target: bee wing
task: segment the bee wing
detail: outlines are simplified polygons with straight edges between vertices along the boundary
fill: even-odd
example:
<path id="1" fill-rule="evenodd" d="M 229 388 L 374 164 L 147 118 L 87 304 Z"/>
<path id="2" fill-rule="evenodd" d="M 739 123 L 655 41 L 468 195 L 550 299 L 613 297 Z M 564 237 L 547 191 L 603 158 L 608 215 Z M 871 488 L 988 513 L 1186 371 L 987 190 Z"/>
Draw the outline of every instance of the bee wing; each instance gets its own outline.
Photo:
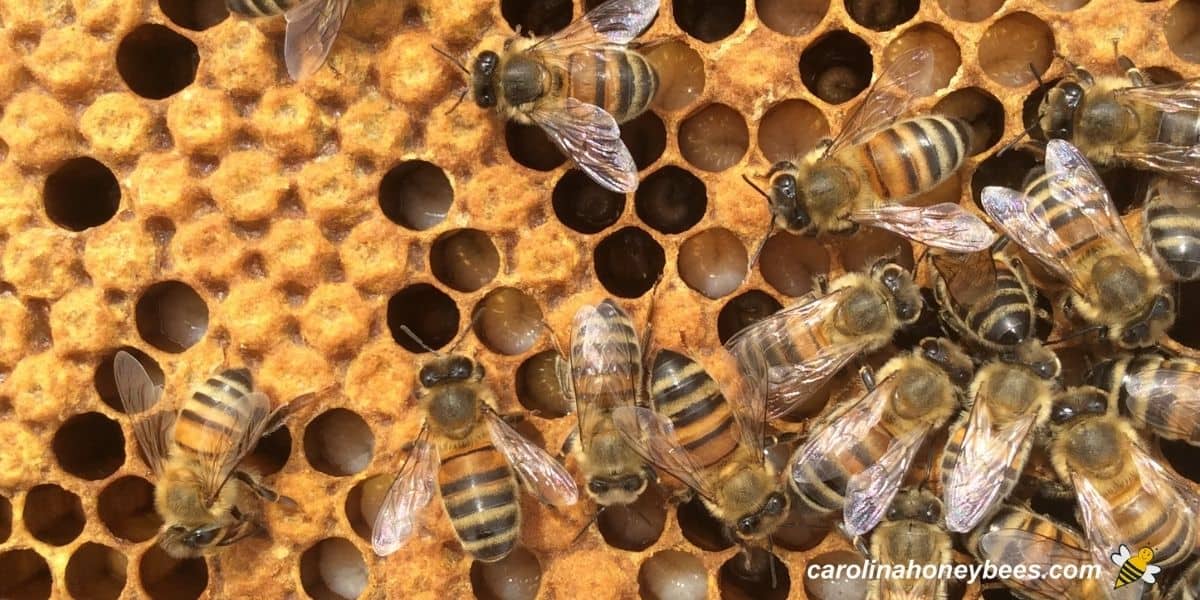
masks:
<path id="1" fill-rule="evenodd" d="M 285 62 L 289 75 L 294 81 L 298 81 L 312 74 L 322 66 L 335 41 L 350 0 L 308 0 L 284 13 L 287 23 L 284 46 Z"/>
<path id="2" fill-rule="evenodd" d="M 719 381 L 722 393 L 728 403 L 738 425 L 742 443 L 755 452 L 757 456 L 763 456 L 765 432 L 767 421 L 767 383 L 769 368 L 760 355 L 747 356 L 745 361 L 740 361 L 727 353 L 717 355 L 716 361 L 722 359 L 736 362 L 736 366 L 727 372 L 733 374 L 732 378 L 726 377 Z"/>
<path id="3" fill-rule="evenodd" d="M 374 551 L 378 556 L 388 556 L 403 546 L 415 530 L 415 521 L 421 510 L 427 506 L 433 498 L 438 464 L 437 448 L 425 438 L 427 430 L 423 428 L 417 440 L 384 498 L 372 527 L 371 544 Z"/>
<path id="4" fill-rule="evenodd" d="M 1000 428 L 993 419 L 987 398 L 977 398 L 971 412 L 961 451 L 947 480 L 944 499 L 947 529 L 954 532 L 966 532 L 980 522 L 1003 498 L 1006 470 L 1012 468 L 1018 453 L 1024 448 L 1033 428 L 1035 416 L 1029 415 Z"/>
<path id="5" fill-rule="evenodd" d="M 877 461 L 865 470 L 851 477 L 847 483 L 843 516 L 845 526 L 850 535 L 857 536 L 869 532 L 879 523 L 900 487 L 914 457 L 924 441 L 929 427 L 917 427 L 895 439 Z"/>
<path id="6" fill-rule="evenodd" d="M 1200 111 L 1200 78 L 1194 78 L 1179 81 L 1153 85 L 1121 88 L 1112 93 L 1121 100 L 1149 105 L 1159 111 L 1166 112 L 1181 112 Z"/>
<path id="7" fill-rule="evenodd" d="M 268 424 L 272 421 L 269 398 L 261 392 L 253 392 L 240 397 L 237 402 L 226 402 L 212 408 L 225 414 L 228 419 L 221 428 L 206 427 L 199 431 L 196 437 L 194 452 L 202 457 L 201 471 L 205 476 L 204 487 L 210 501 L 214 499 L 242 460 L 254 447 L 262 436 Z"/>
<path id="8" fill-rule="evenodd" d="M 1147 428 L 1164 437 L 1189 440 L 1197 437 L 1197 428 L 1200 424 L 1200 373 L 1169 369 L 1156 369 L 1127 375 L 1124 387 L 1128 394 L 1126 404 L 1135 420 L 1143 422 Z"/>
<path id="9" fill-rule="evenodd" d="M 1007 528 L 989 531 L 980 537 L 979 546 L 983 558 L 999 566 L 1007 565 L 1014 569 L 1021 565 L 1027 573 L 1035 568 L 1042 573 L 1049 573 L 1052 565 L 1090 565 L 1093 561 L 1092 555 L 1086 549 L 1064 544 L 1057 540 L 1024 529 Z M 1079 584 L 1076 579 L 1043 577 L 1039 578 L 1013 578 L 1003 581 L 1015 590 L 1033 598 L 1078 598 Z"/>
<path id="10" fill-rule="evenodd" d="M 891 205 L 855 210 L 849 218 L 857 223 L 891 231 L 913 241 L 932 247 L 960 253 L 981 251 L 989 248 L 998 237 L 983 220 L 954 203 L 942 203 L 925 207 Z"/>
<path id="11" fill-rule="evenodd" d="M 825 156 L 832 156 L 846 147 L 856 145 L 878 130 L 890 124 L 907 112 L 913 96 L 913 90 L 927 84 L 933 72 L 933 54 L 929 49 L 917 48 L 897 56 L 885 67 L 864 98 L 847 118 L 841 131 L 825 152 Z"/>
<path id="12" fill-rule="evenodd" d="M 1157 172 L 1181 179 L 1195 185 L 1200 185 L 1200 145 L 1188 146 L 1157 142 L 1151 142 L 1141 146 L 1140 150 L 1135 151 L 1131 150 L 1118 151 L 1115 156 L 1120 160 L 1130 163 L 1139 168 Z"/>
<path id="13" fill-rule="evenodd" d="M 1088 239 L 1093 235 L 1098 236 L 1108 242 L 1121 246 L 1125 252 L 1136 255 L 1138 251 L 1131 240 L 1103 182 L 1091 164 L 1076 147 L 1064 140 L 1056 139 L 1048 142 L 1046 148 L 1045 163 L 1046 171 L 1050 175 L 1049 186 L 1050 194 L 1054 199 L 1079 212 L 1085 217 L 1084 222 L 1091 227 L 1079 226 L 1065 227 L 1060 229 L 1069 235 L 1064 240 L 1069 243 Z"/>
<path id="14" fill-rule="evenodd" d="M 933 264 L 955 303 L 968 308 L 990 291 L 995 288 L 997 273 L 995 263 L 990 251 L 947 254 L 936 254 L 932 256 Z"/>
<path id="15" fill-rule="evenodd" d="M 702 496 L 710 499 L 714 496 L 702 482 L 701 471 L 687 451 L 679 444 L 671 420 L 649 409 L 637 406 L 623 406 L 615 409 L 612 414 L 613 422 L 627 443 L 649 463 L 675 477 Z"/>
<path id="16" fill-rule="evenodd" d="M 1108 550 L 1114 547 L 1123 546 L 1119 540 L 1123 537 L 1113 515 L 1112 509 L 1108 502 L 1087 477 L 1072 473 L 1071 479 L 1076 495 L 1085 533 L 1092 547 L 1093 559 L 1099 564 L 1116 563 L 1116 555 L 1108 556 Z M 1122 565 L 1128 558 L 1128 548 L 1123 548 L 1121 553 L 1125 556 L 1119 561 Z"/>
<path id="17" fill-rule="evenodd" d="M 872 390 L 863 395 L 844 411 L 814 433 L 795 453 L 791 463 L 791 476 L 797 483 L 802 483 L 809 478 L 809 469 L 824 482 L 843 473 L 836 465 L 840 458 L 864 438 L 879 422 L 892 394 L 897 387 L 897 377 L 887 377 Z"/>
<path id="18" fill-rule="evenodd" d="M 608 0 L 558 32 L 535 44 L 532 48 L 540 52 L 553 52 L 562 53 L 584 47 L 608 44 L 626 45 L 650 25 L 659 9 L 660 0 Z"/>
<path id="19" fill-rule="evenodd" d="M 518 473 L 527 490 L 545 504 L 561 507 L 575 504 L 578 499 L 578 490 L 574 479 L 564 467 L 544 450 L 535 445 L 511 427 L 494 411 L 489 410 L 485 412 L 489 427 L 490 437 L 495 447 L 503 454 L 507 461 Z"/>
<path id="20" fill-rule="evenodd" d="M 620 137 L 620 131 L 614 118 L 601 108 L 567 96 L 558 102 L 548 103 L 531 111 L 528 116 L 542 128 L 563 153 L 570 157 L 580 169 L 596 182 L 607 189 L 620 193 L 634 192 L 638 185 L 637 168 L 628 149 Z"/>
<path id="21" fill-rule="evenodd" d="M 114 376 L 117 389 L 125 411 L 132 419 L 135 436 L 150 469 L 157 475 L 161 473 L 171 445 L 171 432 L 175 417 L 175 412 L 164 408 L 149 414 L 145 414 L 160 401 L 163 387 L 155 385 L 139 361 L 126 351 L 119 351 L 114 358 Z"/>
<path id="22" fill-rule="evenodd" d="M 590 440 L 585 433 L 592 431 L 591 420 L 605 412 L 597 409 L 609 409 L 618 406 L 635 404 L 636 389 L 642 378 L 642 356 L 640 342 L 626 313 L 613 303 L 605 301 L 596 306 L 588 305 L 577 310 L 573 322 L 570 363 L 572 387 L 575 395 L 577 420 L 581 434 L 581 442 L 586 449 Z"/>

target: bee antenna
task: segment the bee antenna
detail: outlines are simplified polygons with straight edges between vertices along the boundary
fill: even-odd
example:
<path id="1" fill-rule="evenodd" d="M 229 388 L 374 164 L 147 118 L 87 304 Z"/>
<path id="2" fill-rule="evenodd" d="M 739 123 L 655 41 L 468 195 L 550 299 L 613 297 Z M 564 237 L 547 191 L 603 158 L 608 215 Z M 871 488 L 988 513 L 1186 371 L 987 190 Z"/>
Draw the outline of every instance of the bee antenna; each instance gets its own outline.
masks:
<path id="1" fill-rule="evenodd" d="M 454 57 L 446 51 L 434 45 L 429 46 L 436 52 L 444 57 L 452 63 L 455 66 L 469 77 L 471 74 L 464 64 L 458 59 Z"/>
<path id="2" fill-rule="evenodd" d="M 761 195 L 769 201 L 770 201 L 770 196 L 759 186 L 750 179 L 747 175 L 743 173 L 742 177 L 746 182 L 748 184 Z"/>
<path id="3" fill-rule="evenodd" d="M 447 115 L 453 113 L 462 103 L 464 101 L 468 91 L 465 87 L 460 94 L 457 100 L 445 113 Z"/>
<path id="4" fill-rule="evenodd" d="M 1093 326 L 1077 330 L 1063 337 L 1061 337 L 1055 340 L 1047 340 L 1043 345 L 1048 348 L 1053 346 L 1060 345 L 1066 342 L 1089 334 L 1104 329 L 1104 326 L 1100 325 Z"/>
<path id="5" fill-rule="evenodd" d="M 773 538 L 768 535 L 767 538 L 767 557 L 771 581 L 771 589 L 777 589 L 777 578 L 775 564 L 775 558 L 773 552 Z"/>
<path id="6" fill-rule="evenodd" d="M 399 329 L 426 351 L 439 356 L 440 353 L 429 346 L 414 332 L 406 325 L 401 325 Z"/>
<path id="7" fill-rule="evenodd" d="M 604 509 L 604 507 L 599 507 L 597 510 L 574 538 L 571 543 L 572 546 L 576 544 L 593 524 L 597 522 L 599 516 Z"/>
<path id="8" fill-rule="evenodd" d="M 1036 121 L 1028 126 L 1015 138 L 998 151 L 995 156 L 1000 156 L 1019 144 L 1027 137 L 1028 137 L 1033 129 L 1039 125 Z"/>
<path id="9" fill-rule="evenodd" d="M 485 310 L 481 308 L 475 311 L 466 326 L 454 341 L 447 352 L 449 354 L 453 354 L 459 347 L 466 337 L 468 332 L 472 330 Z"/>
<path id="10" fill-rule="evenodd" d="M 1027 63 L 1028 67 L 1039 87 L 1046 85 L 1042 79 L 1040 74 L 1032 62 Z"/>

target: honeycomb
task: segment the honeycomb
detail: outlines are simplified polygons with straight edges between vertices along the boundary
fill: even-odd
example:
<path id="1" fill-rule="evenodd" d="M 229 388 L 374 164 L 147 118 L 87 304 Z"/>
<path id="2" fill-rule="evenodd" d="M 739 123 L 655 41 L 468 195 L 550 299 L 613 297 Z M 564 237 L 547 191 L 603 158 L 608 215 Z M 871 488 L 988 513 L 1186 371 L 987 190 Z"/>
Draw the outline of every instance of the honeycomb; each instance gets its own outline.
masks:
<path id="1" fill-rule="evenodd" d="M 665 86 L 652 111 L 622 127 L 643 179 L 634 195 L 608 193 L 579 173 L 533 128 L 504 123 L 460 98 L 464 77 L 430 46 L 464 57 L 497 45 L 516 28 L 542 35 L 556 30 L 599 2 L 561 0 L 355 0 L 325 68 L 301 84 L 288 81 L 282 62 L 283 21 L 232 18 L 221 0 L 0 0 L 0 439 L 0 598 L 335 598 L 820 597 L 830 589 L 802 577 L 806 563 L 856 560 L 843 539 L 818 526 L 781 532 L 773 558 L 779 585 L 773 589 L 739 571 L 734 548 L 695 502 L 672 506 L 663 491 L 650 491 L 638 506 L 648 527 L 606 516 L 575 540 L 594 514 L 589 502 L 553 511 L 525 497 L 522 547 L 498 566 L 476 565 L 460 550 L 441 508 L 428 511 L 421 536 L 391 558 L 375 558 L 367 541 L 370 521 L 421 420 L 410 393 L 422 350 L 402 326 L 436 349 L 456 342 L 485 365 L 505 411 L 533 410 L 519 429 L 554 452 L 573 426 L 551 376 L 555 347 L 580 304 L 615 295 L 641 323 L 651 317 L 656 346 L 685 350 L 713 347 L 744 325 L 810 291 L 814 274 L 841 274 L 894 250 L 911 267 L 915 252 L 905 241 L 877 231 L 817 240 L 777 232 L 766 242 L 756 267 L 746 263 L 768 230 L 768 206 L 741 179 L 803 152 L 838 127 L 886 58 L 915 46 L 929 47 L 935 56 L 935 80 L 915 108 L 964 116 L 978 135 L 966 168 L 927 197 L 973 207 L 984 184 L 1016 185 L 1035 159 L 1028 152 L 997 152 L 1028 123 L 1045 82 L 1062 74 L 1055 50 L 1100 72 L 1116 72 L 1111 41 L 1159 80 L 1196 76 L 1200 55 L 1200 0 L 667 0 L 644 39 Z M 246 365 L 276 403 L 316 390 L 319 399 L 259 445 L 249 460 L 283 493 L 302 501 L 299 510 L 265 507 L 270 536 L 246 540 L 207 560 L 174 560 L 156 547 L 152 484 L 115 391 L 111 366 L 118 350 L 131 352 L 177 395 L 221 366 Z M 1184 310 L 1169 342 L 1176 348 L 1200 348 L 1200 312 Z M 1174 446 L 1175 466 L 1195 479 L 1195 454 Z M 1127 206 L 1133 191 L 1117 173 L 1113 195 Z M 1200 285 L 1184 285 L 1181 306 L 1200 300 Z"/>

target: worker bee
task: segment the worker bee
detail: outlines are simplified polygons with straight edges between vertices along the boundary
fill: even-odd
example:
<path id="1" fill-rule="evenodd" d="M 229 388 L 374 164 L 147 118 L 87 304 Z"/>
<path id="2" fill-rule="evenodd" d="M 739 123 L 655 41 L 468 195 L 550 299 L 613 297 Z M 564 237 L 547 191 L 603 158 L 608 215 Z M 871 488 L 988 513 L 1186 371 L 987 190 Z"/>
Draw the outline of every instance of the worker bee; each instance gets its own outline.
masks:
<path id="1" fill-rule="evenodd" d="M 247 369 L 227 369 L 205 380 L 176 410 L 164 407 L 148 413 L 162 397 L 163 387 L 155 385 L 137 359 L 122 350 L 114 358 L 114 378 L 125 412 L 134 416 L 133 429 L 142 453 L 156 478 L 154 504 L 164 523 L 158 542 L 169 555 L 179 559 L 206 555 L 265 529 L 254 512 L 243 503 L 245 489 L 268 501 L 294 508 L 297 503 L 263 484 L 257 475 L 239 465 L 261 438 L 282 426 L 289 415 L 308 400 L 300 399 L 272 410 L 267 395 L 253 390 L 252 376 Z"/>
<path id="2" fill-rule="evenodd" d="M 1124 349 L 1154 345 L 1175 320 L 1174 301 L 1153 261 L 1135 248 L 1098 174 L 1074 146 L 1062 140 L 1051 140 L 1046 147 L 1046 173 L 1028 184 L 1024 192 L 991 185 L 983 190 L 982 204 L 997 225 L 1015 241 L 1071 287 L 1070 306 L 1087 322 L 1106 329 L 1108 339 Z"/>
<path id="3" fill-rule="evenodd" d="M 1188 359 L 1164 359 L 1153 368 L 1143 363 L 1137 371 L 1126 370 L 1121 391 L 1130 419 L 1138 426 L 1166 439 L 1183 441 L 1194 446 L 1200 446 L 1200 396 L 1196 395 L 1200 387 L 1200 364 Z"/>
<path id="4" fill-rule="evenodd" d="M 1049 417 L 1055 388 L 1055 378 L 1061 373 L 1061 364 L 1055 354 L 1033 339 L 1018 346 L 1012 356 L 994 359 L 980 368 L 969 387 L 970 409 L 952 427 L 942 458 L 943 500 L 947 509 L 946 526 L 952 532 L 968 532 L 994 511 L 1013 489 L 1023 469 L 1037 434 L 1045 425 Z"/>
<path id="5" fill-rule="evenodd" d="M 226 0 L 227 7 L 233 13 L 247 17 L 262 17 L 283 15 L 287 23 L 284 44 L 284 55 L 286 67 L 290 77 L 296 82 L 316 72 L 324 63 L 335 41 L 351 0 Z"/>
<path id="6" fill-rule="evenodd" d="M 796 164 L 786 161 L 775 164 L 768 174 L 770 193 L 762 192 L 769 202 L 773 218 L 772 225 L 800 234 L 849 233 L 864 225 L 886 229 L 923 244 L 960 252 L 982 250 L 995 242 L 995 234 L 980 218 L 951 202 L 925 207 L 903 206 L 900 202 L 937 186 L 961 167 L 971 146 L 971 127 L 961 119 L 945 116 L 923 116 L 895 122 L 907 109 L 912 97 L 911 89 L 932 77 L 933 55 L 928 49 L 916 49 L 899 55 L 885 68 L 863 100 L 849 116 L 839 135 L 821 143 Z"/>
<path id="7" fill-rule="evenodd" d="M 1143 239 L 1145 247 L 1160 271 L 1176 281 L 1194 281 L 1200 278 L 1200 188 L 1174 180 L 1162 175 L 1157 175 L 1152 179 L 1143 211 Z"/>
<path id="8" fill-rule="evenodd" d="M 945 425 L 959 407 L 961 392 L 970 382 L 973 365 L 969 357 L 951 341 L 941 338 L 927 338 L 921 341 L 917 350 L 891 359 L 878 372 L 879 383 L 867 367 L 862 372 L 867 392 L 857 400 L 834 411 L 793 455 L 790 465 L 791 486 L 803 503 L 817 512 L 831 512 L 844 508 L 844 530 L 854 537 L 871 530 L 891 504 L 916 454 L 931 434 Z"/>
<path id="9" fill-rule="evenodd" d="M 726 342 L 726 348 L 753 374 L 760 365 L 766 364 L 768 391 L 767 418 L 783 416 L 813 394 L 851 359 L 884 346 L 899 329 L 917 321 L 923 307 L 923 298 L 909 271 L 889 260 L 883 259 L 874 263 L 866 273 L 847 273 L 832 282 L 828 291 L 818 288 L 818 295 L 765 318 L 743 329 Z"/>
<path id="10" fill-rule="evenodd" d="M 374 552 L 383 557 L 400 549 L 412 535 L 419 512 L 432 501 L 435 481 L 456 534 L 465 551 L 478 561 L 495 562 L 507 556 L 516 545 L 521 522 L 515 471 L 528 491 L 551 506 L 567 506 L 576 503 L 578 492 L 572 477 L 555 459 L 519 434 L 496 411 L 496 396 L 484 382 L 484 368 L 464 355 L 450 354 L 435 357 L 419 369 L 415 397 L 427 415 L 408 456 L 383 501 L 373 527 L 371 541 Z"/>
<path id="11" fill-rule="evenodd" d="M 637 167 L 621 138 L 618 124 L 631 120 L 646 110 L 659 88 L 659 74 L 642 54 L 625 46 L 650 25 L 659 7 L 659 0 L 608 0 L 559 32 L 543 38 L 510 38 L 499 53 L 489 50 L 479 53 L 469 72 L 474 102 L 481 108 L 494 109 L 505 118 L 539 126 L 567 157 L 602 187 L 621 193 L 633 192 L 638 186 Z"/>
<path id="12" fill-rule="evenodd" d="M 883 521 L 871 532 L 868 552 L 881 568 L 892 566 L 908 567 L 910 563 L 920 565 L 953 565 L 953 550 L 951 536 L 940 526 L 943 509 L 942 504 L 936 496 L 927 490 L 910 488 L 899 492 L 885 514 Z M 949 596 L 949 580 L 937 577 L 919 577 L 913 578 L 885 577 L 870 580 L 866 597 L 871 600 L 917 598 L 946 600 Z"/>

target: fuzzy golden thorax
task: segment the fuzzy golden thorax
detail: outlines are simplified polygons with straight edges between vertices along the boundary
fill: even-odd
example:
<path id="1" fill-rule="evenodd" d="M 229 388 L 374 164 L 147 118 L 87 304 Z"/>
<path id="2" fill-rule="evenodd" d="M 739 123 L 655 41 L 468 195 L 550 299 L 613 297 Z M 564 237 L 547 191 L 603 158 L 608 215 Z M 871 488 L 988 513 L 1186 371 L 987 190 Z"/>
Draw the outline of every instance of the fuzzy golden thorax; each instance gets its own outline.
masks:
<path id="1" fill-rule="evenodd" d="M 599 506 L 630 505 L 643 493 L 653 476 L 653 471 L 644 464 L 640 456 L 630 448 L 615 428 L 608 428 L 591 435 L 588 449 L 577 447 L 574 451 L 578 463 L 587 480 L 586 488 L 589 495 Z"/>
<path id="2" fill-rule="evenodd" d="M 787 517 L 789 505 L 788 497 L 782 486 L 779 476 L 771 465 L 752 456 L 743 448 L 738 459 L 732 460 L 723 465 L 714 480 L 713 487 L 715 498 L 704 500 L 712 514 L 730 526 L 736 536 L 743 541 L 761 540 L 772 534 Z"/>
<path id="3" fill-rule="evenodd" d="M 163 522 L 158 542 L 168 554 L 177 558 L 195 557 L 210 553 L 222 539 L 223 530 L 237 522 L 231 513 L 238 503 L 240 485 L 234 482 L 224 485 L 211 501 L 205 492 L 206 482 L 202 475 L 204 467 L 184 458 L 176 458 L 167 463 L 155 488 L 155 507 Z"/>

